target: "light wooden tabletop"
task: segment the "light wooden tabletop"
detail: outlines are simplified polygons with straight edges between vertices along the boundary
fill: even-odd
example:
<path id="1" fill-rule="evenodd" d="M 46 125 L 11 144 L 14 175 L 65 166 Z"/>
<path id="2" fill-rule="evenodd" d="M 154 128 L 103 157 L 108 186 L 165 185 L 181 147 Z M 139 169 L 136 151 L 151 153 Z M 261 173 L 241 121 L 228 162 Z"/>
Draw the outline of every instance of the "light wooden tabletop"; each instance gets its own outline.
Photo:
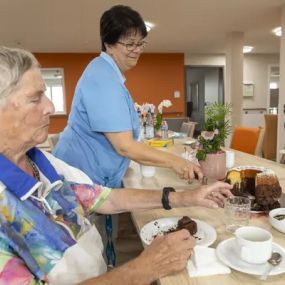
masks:
<path id="1" fill-rule="evenodd" d="M 161 210 L 156 210 L 138 211 L 132 212 L 132 217 L 135 225 L 138 231 L 147 223 L 155 219 L 165 217 L 169 217 L 186 215 L 206 222 L 214 227 L 217 232 L 217 239 L 211 247 L 215 248 L 222 241 L 234 236 L 225 231 L 223 209 L 210 209 L 198 207 L 192 207 L 190 208 L 176 208 L 169 211 Z M 248 284 L 252 285 L 263 284 L 285 285 L 285 273 L 275 276 L 269 276 L 266 282 L 259 280 L 257 276 L 250 275 L 233 270 L 231 274 L 223 275 L 217 275 L 206 277 L 190 278 L 186 270 L 178 274 L 166 277 L 159 280 L 160 285 L 198 285 L 219 284 L 223 285 Z M 132 162 L 124 180 L 125 187 L 152 189 L 161 189 L 165 186 L 171 186 L 177 189 L 192 189 L 200 185 L 197 181 L 190 184 L 180 179 L 170 170 L 161 168 L 156 168 L 156 173 L 154 177 L 148 178 L 142 178 L 139 168 L 137 163 Z M 250 165 L 267 167 L 275 171 L 279 179 L 284 193 L 285 189 L 285 165 L 263 159 L 258 157 L 235 151 L 235 165 Z M 272 228 L 266 216 L 262 215 L 253 215 L 250 220 L 250 225 L 256 225 L 268 230 L 273 234 L 273 241 L 285 248 L 285 235 Z M 185 149 L 180 140 L 175 140 L 174 147 L 164 150 L 181 154 Z"/>

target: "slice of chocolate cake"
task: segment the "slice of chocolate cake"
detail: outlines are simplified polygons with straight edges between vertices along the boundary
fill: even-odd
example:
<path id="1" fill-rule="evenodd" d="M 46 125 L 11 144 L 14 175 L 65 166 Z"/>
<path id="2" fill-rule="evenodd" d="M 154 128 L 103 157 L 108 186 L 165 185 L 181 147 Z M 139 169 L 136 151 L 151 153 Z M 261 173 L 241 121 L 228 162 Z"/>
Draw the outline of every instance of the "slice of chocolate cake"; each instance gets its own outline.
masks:
<path id="1" fill-rule="evenodd" d="M 191 235 L 194 235 L 197 231 L 197 223 L 193 220 L 187 216 L 183 216 L 179 221 L 178 219 L 177 230 L 185 229 L 188 230 Z"/>

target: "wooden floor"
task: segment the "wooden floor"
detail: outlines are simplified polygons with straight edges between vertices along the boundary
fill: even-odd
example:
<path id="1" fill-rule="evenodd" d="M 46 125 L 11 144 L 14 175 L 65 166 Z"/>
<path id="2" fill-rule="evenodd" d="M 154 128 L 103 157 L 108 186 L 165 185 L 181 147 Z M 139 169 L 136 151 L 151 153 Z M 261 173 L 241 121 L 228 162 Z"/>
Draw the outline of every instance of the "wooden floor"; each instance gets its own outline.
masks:
<path id="1" fill-rule="evenodd" d="M 130 260 L 136 257 L 142 252 L 143 248 L 141 241 L 132 222 L 131 218 L 129 213 L 121 213 L 123 214 L 119 214 L 118 237 L 116 241 L 115 240 L 115 245 L 117 260 L 117 266 L 121 265 Z"/>
<path id="2" fill-rule="evenodd" d="M 123 213 L 119 214 L 118 237 L 115 242 L 116 256 L 116 266 L 121 265 L 136 257 L 143 251 L 143 247 L 140 239 L 134 226 L 129 213 Z M 154 282 L 149 285 L 158 285 Z"/>

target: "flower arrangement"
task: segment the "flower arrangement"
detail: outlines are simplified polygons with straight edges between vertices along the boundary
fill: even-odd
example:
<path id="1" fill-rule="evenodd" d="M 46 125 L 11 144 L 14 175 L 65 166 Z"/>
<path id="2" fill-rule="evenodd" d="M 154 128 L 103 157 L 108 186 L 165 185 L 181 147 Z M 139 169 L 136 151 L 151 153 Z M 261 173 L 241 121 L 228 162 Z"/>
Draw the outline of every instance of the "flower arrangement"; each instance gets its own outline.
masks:
<path id="1" fill-rule="evenodd" d="M 162 115 L 164 106 L 166 108 L 167 108 L 171 106 L 172 106 L 172 104 L 170 100 L 163 100 L 163 102 L 162 100 L 158 106 L 158 112 L 156 116 L 156 121 L 154 125 L 154 128 L 156 131 L 160 129 L 162 122 Z"/>
<path id="2" fill-rule="evenodd" d="M 154 115 L 155 111 L 155 105 L 148 103 L 144 103 L 141 105 L 135 103 L 135 108 L 140 116 L 142 121 L 142 125 L 144 125 L 148 113 L 151 113 L 154 119 L 154 129 L 157 131 L 161 127 L 162 121 L 163 108 L 167 108 L 171 106 L 172 106 L 172 104 L 170 100 L 162 100 L 158 106 L 158 108 L 157 106 L 158 111 L 156 115 Z"/>
<path id="3" fill-rule="evenodd" d="M 224 145 L 225 140 L 231 132 L 231 127 L 229 119 L 229 115 L 231 114 L 232 109 L 230 104 L 213 103 L 205 108 L 205 121 L 204 130 L 198 138 L 199 146 L 196 156 L 197 160 L 205 160 L 208 153 L 218 153 Z"/>

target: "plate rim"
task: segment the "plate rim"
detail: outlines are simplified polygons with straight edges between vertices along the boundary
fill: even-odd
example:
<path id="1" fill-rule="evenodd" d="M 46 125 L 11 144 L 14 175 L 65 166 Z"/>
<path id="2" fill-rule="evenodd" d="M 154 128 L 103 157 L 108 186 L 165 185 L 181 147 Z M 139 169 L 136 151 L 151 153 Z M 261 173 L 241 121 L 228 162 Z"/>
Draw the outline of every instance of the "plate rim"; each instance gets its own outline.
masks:
<path id="1" fill-rule="evenodd" d="M 223 246 L 227 243 L 233 242 L 235 238 L 236 237 L 232 237 L 232 238 L 227 239 L 220 242 L 216 248 L 216 254 L 219 260 L 226 265 L 231 268 L 239 272 L 257 276 L 262 275 L 263 272 L 259 273 L 253 272 L 249 270 L 241 268 L 230 262 L 229 261 L 221 252 L 221 247 Z M 277 272 L 275 267 L 269 274 L 269 276 L 273 276 L 281 274 L 285 272 L 285 263 L 280 271 L 277 266 Z M 272 242 L 272 245 L 278 248 L 284 258 L 285 255 L 285 249 L 280 245 L 274 242 Z M 265 265 L 265 262 L 264 264 L 260 264 L 260 266 Z M 249 268 L 251 267 L 247 267 L 245 268 Z M 248 265 L 250 265 L 249 262 Z"/>
<path id="2" fill-rule="evenodd" d="M 199 223 L 202 225 L 206 226 L 211 232 L 212 230 L 213 238 L 208 241 L 207 243 L 202 245 L 203 246 L 209 247 L 211 245 L 216 241 L 217 237 L 217 232 L 215 228 L 211 225 L 206 222 L 199 219 L 193 218 L 190 219 L 194 220 L 197 224 Z M 142 236 L 142 232 L 145 227 L 149 224 L 155 224 L 153 223 L 159 220 L 166 220 L 175 218 L 177 221 L 183 217 L 183 215 L 180 216 L 175 216 L 159 218 L 152 220 L 145 224 L 144 225 L 141 229 L 139 233 L 141 239 L 143 243 L 147 244 L 145 245 L 150 245 L 153 240 L 149 241 L 151 242 L 146 242 L 144 238 Z"/>
<path id="3" fill-rule="evenodd" d="M 235 166 L 229 169 L 228 171 L 235 170 L 242 170 L 251 169 L 255 170 L 268 171 L 273 171 L 271 172 L 276 173 L 271 169 L 263 166 L 249 165 L 238 165 L 240 166 Z"/>
<path id="4" fill-rule="evenodd" d="M 194 140 L 187 140 L 184 142 L 182 143 L 185 145 L 190 145 L 197 142 L 195 141 L 197 140 L 192 139 Z"/>

